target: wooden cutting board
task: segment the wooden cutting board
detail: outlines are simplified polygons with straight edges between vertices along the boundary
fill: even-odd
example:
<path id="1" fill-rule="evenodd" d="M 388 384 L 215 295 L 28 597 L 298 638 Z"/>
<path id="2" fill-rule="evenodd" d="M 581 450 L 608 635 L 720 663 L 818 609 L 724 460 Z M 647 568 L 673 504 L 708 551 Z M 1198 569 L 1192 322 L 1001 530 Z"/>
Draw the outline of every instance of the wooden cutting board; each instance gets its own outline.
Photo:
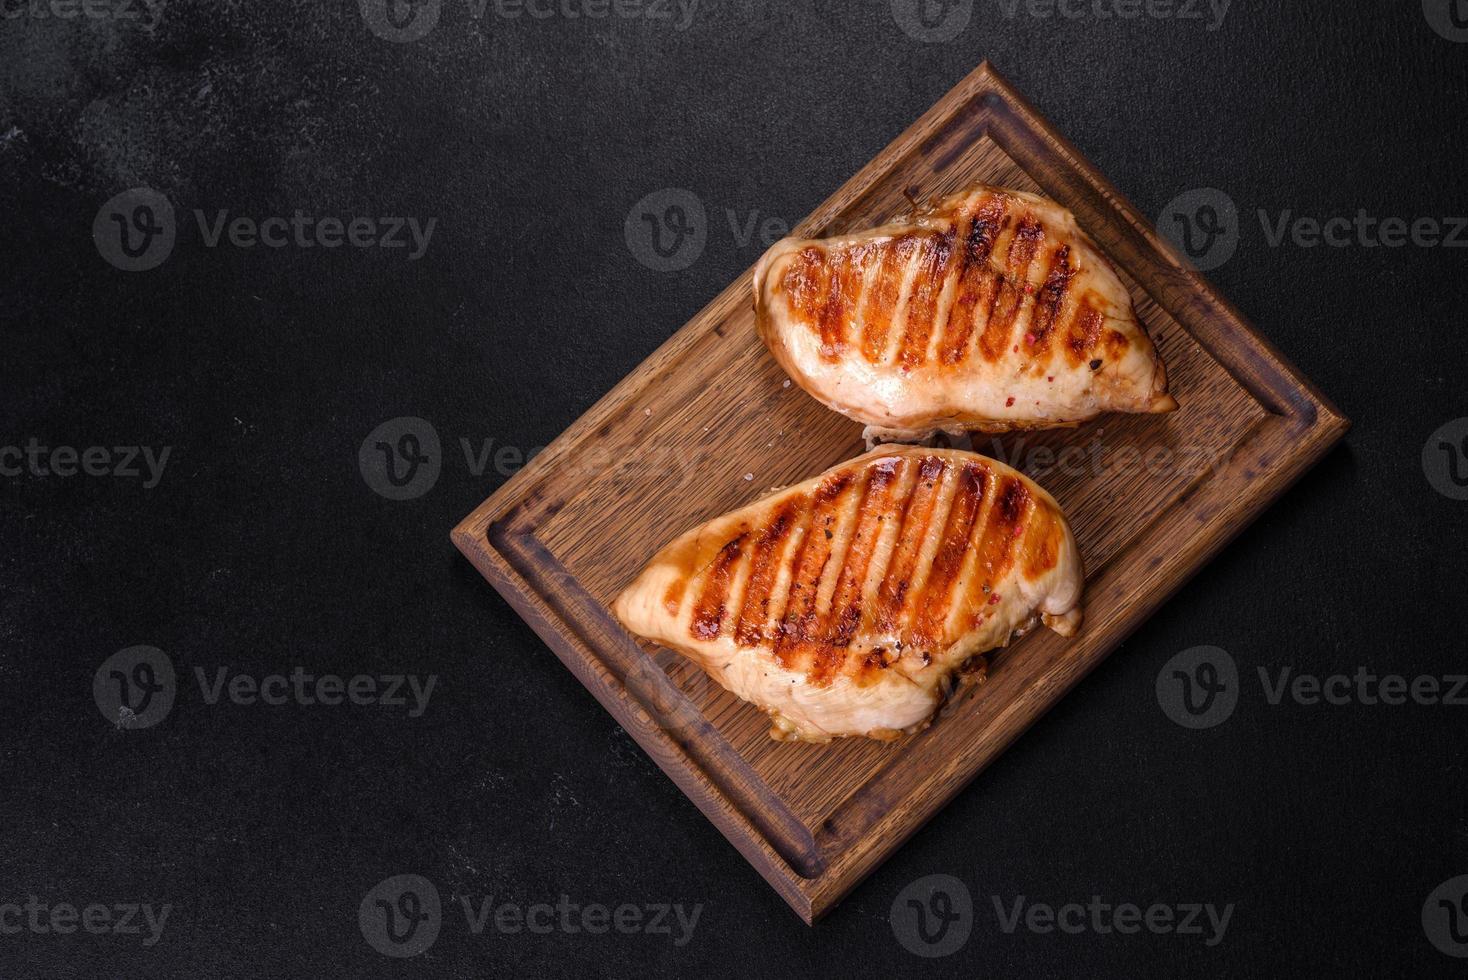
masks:
<path id="1" fill-rule="evenodd" d="M 819 237 L 877 225 L 910 210 L 909 196 L 920 199 L 980 182 L 1044 193 L 1069 208 L 1117 267 L 1165 361 L 1181 410 L 1167 416 L 1107 416 L 1080 428 L 1020 437 L 974 436 L 974 449 L 1018 462 L 1057 498 L 1071 521 L 1087 567 L 1084 628 L 1072 641 L 1039 629 L 993 658 L 988 681 L 949 707 L 933 727 L 892 744 L 850 738 L 825 746 L 772 742 L 765 714 L 735 699 L 672 653 L 634 639 L 612 618 L 607 606 L 659 547 L 687 528 L 753 500 L 770 487 L 798 482 L 862 451 L 861 426 L 821 407 L 787 379 L 756 337 L 748 271 L 454 530 L 453 541 L 620 723 L 808 923 L 830 909 L 1084 676 L 1344 434 L 1348 422 L 1154 233 L 1154 228 L 986 63 L 963 81 L 795 229 L 794 235 Z"/>

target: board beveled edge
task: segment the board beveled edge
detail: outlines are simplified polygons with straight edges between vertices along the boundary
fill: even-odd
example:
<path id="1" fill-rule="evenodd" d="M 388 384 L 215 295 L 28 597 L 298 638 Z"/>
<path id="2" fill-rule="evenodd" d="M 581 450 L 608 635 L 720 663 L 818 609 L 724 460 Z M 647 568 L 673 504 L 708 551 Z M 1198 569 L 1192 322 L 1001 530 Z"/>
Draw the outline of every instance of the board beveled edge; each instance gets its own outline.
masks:
<path id="1" fill-rule="evenodd" d="M 967 112 L 1008 116 L 992 129 L 1010 138 L 1030 136 L 1065 164 L 1052 176 L 1066 177 L 1066 207 L 1092 215 L 1087 228 L 1116 254 L 1131 276 L 1258 400 L 1278 422 L 1244 443 L 1260 451 L 1250 495 L 1232 498 L 1206 517 L 1199 511 L 1200 530 L 1197 550 L 1168 569 L 1154 563 L 1148 583 L 1164 577 L 1166 584 L 1127 606 L 1113 633 L 1042 692 L 1011 710 L 1025 709 L 1022 726 L 979 758 L 956 755 L 937 777 L 938 792 L 926 792 L 911 809 L 894 808 L 889 819 L 863 827 L 863 837 L 810 877 L 803 877 L 786 854 L 691 761 L 685 749 L 655 724 L 575 626 L 535 591 L 523 571 L 490 541 L 491 526 L 503 523 L 499 533 L 530 534 L 537 511 L 556 506 L 536 493 L 545 475 L 636 388 L 698 339 L 695 326 L 720 322 L 719 311 L 743 296 L 746 272 L 453 530 L 454 543 L 609 711 L 808 924 L 827 911 L 901 845 L 1232 540 L 1343 436 L 1349 424 L 1333 405 L 1197 273 L 1190 268 L 1123 197 L 985 61 L 802 222 L 797 232 L 818 226 L 857 201 L 908 152 L 938 144 Z M 1195 487 L 1168 510 L 1205 504 L 1205 489 Z M 1122 552 L 1135 550 L 1162 525 L 1161 517 Z M 1030 173 L 1011 144 L 996 143 Z M 1240 469 L 1249 464 L 1236 456 L 1225 469 Z M 984 118 L 981 132 L 990 132 L 991 119 Z"/>
<path id="2" fill-rule="evenodd" d="M 456 547 L 540 637 L 570 671 L 679 788 L 808 925 L 818 914 L 800 883 L 804 880 L 782 856 L 749 815 L 731 804 L 708 778 L 610 673 L 598 673 L 599 657 L 572 635 L 573 626 L 561 619 L 504 555 L 489 544 L 491 520 L 483 504 L 450 534 Z"/>
<path id="3" fill-rule="evenodd" d="M 485 534 L 490 546 L 502 554 L 521 577 L 549 602 L 562 622 L 582 624 L 577 634 L 619 685 L 631 704 L 640 706 L 646 714 L 658 709 L 661 722 L 677 717 L 690 720 L 697 729 L 697 737 L 671 738 L 694 766 L 752 823 L 771 847 L 803 878 L 815 878 L 826 870 L 811 833 L 727 741 L 700 713 L 607 610 L 590 595 L 552 552 L 529 531 L 514 531 L 512 517 L 489 525 Z M 670 713 L 645 703 L 658 700 L 675 704 Z M 567 596 L 557 599 L 549 582 L 558 579 Z M 634 691 L 628 677 L 634 677 L 638 690 Z M 588 636 L 588 626 L 597 631 Z"/>

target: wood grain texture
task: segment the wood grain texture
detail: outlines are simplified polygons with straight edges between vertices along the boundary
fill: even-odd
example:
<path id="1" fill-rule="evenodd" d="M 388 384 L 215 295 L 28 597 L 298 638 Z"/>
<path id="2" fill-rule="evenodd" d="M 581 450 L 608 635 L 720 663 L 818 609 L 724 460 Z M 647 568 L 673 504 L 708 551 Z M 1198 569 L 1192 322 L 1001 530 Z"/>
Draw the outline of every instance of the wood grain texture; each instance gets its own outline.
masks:
<path id="1" fill-rule="evenodd" d="M 932 728 L 889 745 L 852 738 L 824 746 L 771 742 L 765 715 L 734 698 L 676 655 L 633 639 L 606 607 L 659 547 L 687 528 L 756 499 L 766 489 L 808 478 L 861 451 L 860 425 L 828 411 L 791 385 L 756 337 L 748 271 L 454 530 L 453 541 L 650 755 L 808 923 L 827 911 L 1006 748 L 1341 437 L 1348 422 L 1155 234 L 1150 224 L 986 64 L 977 69 L 795 229 L 795 235 L 816 237 L 873 226 L 908 212 L 909 202 L 981 182 L 1044 193 L 1069 208 L 1118 269 L 1165 360 L 1181 410 L 1164 416 L 1106 416 L 1076 429 L 998 438 L 975 435 L 974 448 L 1024 469 L 1056 497 L 1071 521 L 1087 567 L 1086 625 L 1071 641 L 1040 629 L 994 657 L 987 682 L 948 707 Z"/>

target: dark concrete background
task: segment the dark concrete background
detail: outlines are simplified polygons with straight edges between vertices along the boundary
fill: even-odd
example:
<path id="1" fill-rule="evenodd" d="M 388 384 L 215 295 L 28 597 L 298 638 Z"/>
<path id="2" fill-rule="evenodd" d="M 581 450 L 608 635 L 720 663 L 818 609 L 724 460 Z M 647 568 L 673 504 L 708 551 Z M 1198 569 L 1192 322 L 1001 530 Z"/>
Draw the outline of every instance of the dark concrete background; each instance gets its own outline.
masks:
<path id="1" fill-rule="evenodd" d="M 1468 504 L 1434 491 L 1421 462 L 1430 434 L 1468 412 L 1464 250 L 1270 245 L 1255 214 L 1443 218 L 1468 213 L 1463 172 L 1468 46 L 1439 35 L 1450 3 L 1235 0 L 1223 20 L 1098 18 L 1089 2 L 1048 18 L 981 0 L 953 39 L 926 44 L 903 32 L 888 1 L 700 2 L 686 30 L 669 20 L 506 17 L 448 0 L 429 35 L 401 44 L 376 36 L 354 2 L 169 2 L 160 12 L 106 0 L 102 18 L 47 16 L 49 0 L 0 0 L 0 445 L 172 447 L 162 480 L 21 472 L 0 478 L 0 677 L 9 693 L 0 724 L 0 902 L 170 904 L 162 936 L 0 933 L 4 977 L 906 975 L 927 969 L 991 975 L 1228 976 L 1358 971 L 1391 976 L 1462 972 L 1426 938 L 1421 911 L 1433 888 L 1468 870 L 1463 741 L 1468 707 L 1268 704 L 1255 669 L 1444 675 L 1463 668 L 1463 554 Z M 1341 446 L 816 929 L 802 924 L 450 546 L 446 532 L 515 468 L 470 472 L 458 439 L 527 451 L 546 444 L 759 255 L 730 232 L 726 212 L 797 221 L 987 56 L 1148 215 L 1191 188 L 1217 187 L 1239 205 L 1238 252 L 1209 276 L 1356 424 Z M 1195 936 L 1003 933 L 991 903 L 1035 902 L 1237 903 L 1222 943 Z M 565 896 L 579 904 L 703 903 L 693 936 L 469 933 L 457 896 L 529 905 Z M 437 218 L 429 249 L 206 247 L 190 213 L 250 215 Z M 428 707 L 207 704 L 193 675 L 231 672 L 438 675 Z M 381 879 L 409 871 L 434 881 L 447 908 L 438 941 L 416 960 L 380 956 L 359 931 L 358 904 Z M 1244 674 L 1238 710 L 1216 729 L 1186 731 L 1160 710 L 1153 684 L 1171 656 L 1203 643 L 1228 649 Z M 137 643 L 165 650 L 180 677 L 172 711 L 153 728 L 120 732 L 104 720 L 90 692 L 105 659 Z M 887 918 L 909 882 L 938 872 L 963 880 L 977 905 L 972 937 L 950 959 L 921 960 L 902 948 Z M 363 482 L 357 449 L 377 424 L 402 415 L 430 420 L 445 445 L 438 483 L 414 501 L 389 501 Z M 708 208 L 708 247 L 687 270 L 661 274 L 639 264 L 623 238 L 628 210 L 646 193 L 686 187 Z M 178 242 L 158 269 L 128 274 L 105 263 L 91 235 L 99 207 L 136 186 L 163 193 L 177 211 Z"/>

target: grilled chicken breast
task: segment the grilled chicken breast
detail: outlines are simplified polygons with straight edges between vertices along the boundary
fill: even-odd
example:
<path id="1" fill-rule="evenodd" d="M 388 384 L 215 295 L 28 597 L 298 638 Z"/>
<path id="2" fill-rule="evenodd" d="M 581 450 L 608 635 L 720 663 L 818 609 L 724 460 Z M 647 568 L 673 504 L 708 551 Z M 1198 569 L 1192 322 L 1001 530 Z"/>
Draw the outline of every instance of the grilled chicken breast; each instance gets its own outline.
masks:
<path id="1" fill-rule="evenodd" d="M 959 680 L 954 674 L 981 664 L 976 655 L 1001 645 L 1039 618 L 1061 635 L 1073 635 L 1081 619 L 1082 566 L 1073 537 L 1057 504 L 1044 490 L 1010 467 L 974 453 L 904 446 L 884 446 L 687 532 L 663 549 L 614 603 L 614 613 L 630 631 L 691 658 L 724 687 L 772 716 L 771 737 L 819 742 L 854 734 L 887 740 L 926 726 Z"/>
<path id="2" fill-rule="evenodd" d="M 1074 425 L 1107 411 L 1157 413 L 1175 410 L 1163 363 L 1135 314 L 1129 293 L 1070 212 L 1044 198 L 1023 192 L 980 186 L 936 202 L 907 222 L 825 240 L 784 239 L 772 246 L 755 267 L 754 282 L 758 332 L 779 363 L 809 394 L 833 409 L 868 425 L 870 436 L 915 440 L 934 431 L 1001 431 Z"/>

